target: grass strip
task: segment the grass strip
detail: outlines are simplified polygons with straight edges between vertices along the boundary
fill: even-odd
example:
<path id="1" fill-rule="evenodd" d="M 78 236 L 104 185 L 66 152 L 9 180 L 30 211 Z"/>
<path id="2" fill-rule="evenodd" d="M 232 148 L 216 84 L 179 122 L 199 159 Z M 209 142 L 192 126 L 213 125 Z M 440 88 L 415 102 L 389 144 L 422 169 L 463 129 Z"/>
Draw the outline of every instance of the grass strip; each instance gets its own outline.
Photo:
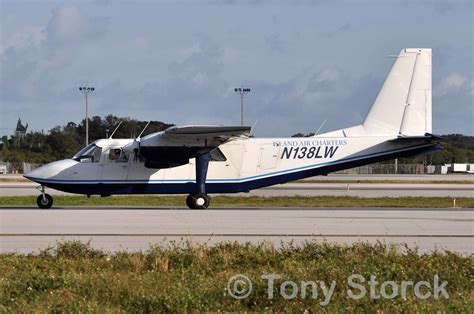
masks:
<path id="1" fill-rule="evenodd" d="M 371 244 L 361 242 L 350 245 L 341 245 L 311 241 L 299 246 L 289 244 L 276 248 L 266 243 L 256 245 L 226 242 L 211 246 L 182 243 L 154 246 L 145 252 L 121 252 L 109 254 L 77 241 L 61 243 L 36 255 L 0 254 L 0 312 L 13 313 L 47 312 L 58 313 L 106 312 L 111 313 L 216 312 L 330 312 L 393 313 L 403 312 L 474 313 L 474 294 L 471 279 L 474 275 L 472 258 L 451 253 L 438 251 L 421 254 L 415 249 L 405 248 L 381 243 Z M 431 290 L 431 295 L 426 299 L 417 298 L 412 285 L 408 286 L 405 299 L 401 297 L 401 291 L 392 299 L 370 297 L 368 282 L 372 274 L 376 279 L 375 294 L 381 296 L 381 282 L 392 281 L 400 288 L 402 281 L 428 281 L 432 289 L 421 288 L 423 295 Z M 253 289 L 249 296 L 240 300 L 232 298 L 228 289 L 229 278 L 242 273 L 252 281 Z M 355 281 L 367 289 L 366 295 L 356 300 L 347 297 L 347 289 L 359 295 L 361 290 L 348 286 L 348 277 L 357 274 L 361 275 L 366 282 Z M 281 293 L 281 286 L 286 279 L 297 283 L 298 292 L 293 299 L 285 299 Z M 447 281 L 446 289 L 449 299 L 441 295 L 434 299 L 433 281 L 436 274 L 441 282 Z M 273 298 L 269 298 L 267 281 L 260 276 L 277 273 L 280 277 L 274 281 Z M 335 282 L 333 293 L 327 305 L 320 304 L 325 298 L 320 284 L 323 280 L 327 289 Z M 301 295 L 301 281 L 313 281 L 318 284 L 315 295 L 311 288 L 305 288 L 306 296 Z M 287 285 L 283 290 L 288 296 L 293 288 Z M 392 292 L 390 287 L 385 294 Z"/>
<path id="2" fill-rule="evenodd" d="M 249 196 L 230 196 L 218 195 L 211 198 L 211 207 L 237 206 L 248 207 L 365 207 L 395 207 L 418 208 L 446 208 L 453 207 L 454 203 L 454 199 L 450 197 L 391 197 L 369 198 L 346 196 L 316 196 L 312 197 L 306 196 L 269 197 Z M 90 198 L 80 195 L 59 195 L 54 197 L 54 206 L 174 206 L 185 206 L 185 196 L 141 195 L 113 196 L 104 198 L 97 196 L 93 196 Z M 0 197 L 0 206 L 36 206 L 36 196 L 11 196 L 9 197 Z M 467 208 L 474 208 L 474 198 L 456 198 L 456 207 Z"/>
<path id="3" fill-rule="evenodd" d="M 32 181 L 29 180 L 24 178 L 0 178 L 0 183 L 27 183 L 27 182 L 31 183 Z"/>

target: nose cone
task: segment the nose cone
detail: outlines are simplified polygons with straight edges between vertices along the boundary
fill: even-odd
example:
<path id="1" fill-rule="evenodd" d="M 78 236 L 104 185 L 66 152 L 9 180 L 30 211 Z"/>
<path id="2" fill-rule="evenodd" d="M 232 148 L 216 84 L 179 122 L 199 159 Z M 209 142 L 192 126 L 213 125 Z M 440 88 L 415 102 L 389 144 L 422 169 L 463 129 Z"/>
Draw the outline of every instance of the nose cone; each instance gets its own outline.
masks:
<path id="1" fill-rule="evenodd" d="M 63 172 L 68 168 L 73 165 L 77 163 L 76 161 L 69 159 L 63 160 L 53 162 L 40 167 L 35 169 L 28 173 L 23 175 L 24 177 L 28 179 L 36 182 L 40 182 L 55 179 L 60 179 Z"/>

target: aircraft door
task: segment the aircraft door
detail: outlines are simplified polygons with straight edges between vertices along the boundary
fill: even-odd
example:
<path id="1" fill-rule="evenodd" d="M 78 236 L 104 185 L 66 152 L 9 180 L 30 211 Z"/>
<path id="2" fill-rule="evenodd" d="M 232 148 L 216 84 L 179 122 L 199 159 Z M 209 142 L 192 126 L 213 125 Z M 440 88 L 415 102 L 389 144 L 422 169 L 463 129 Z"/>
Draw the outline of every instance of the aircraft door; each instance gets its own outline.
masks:
<path id="1" fill-rule="evenodd" d="M 107 152 L 106 150 L 102 165 L 101 181 L 123 181 L 127 180 L 129 170 L 130 158 L 129 154 L 124 152 L 121 147 L 111 147 Z"/>
<path id="2" fill-rule="evenodd" d="M 63 174 L 63 178 L 67 180 L 79 181 L 88 180 L 99 180 L 101 175 L 101 164 L 100 164 L 102 152 L 102 148 L 95 145 L 95 143 L 92 143 L 82 149 L 71 158 L 78 162 L 78 163 L 66 169 Z"/>
<path id="3" fill-rule="evenodd" d="M 257 171 L 262 172 L 270 171 L 275 169 L 277 165 L 279 157 L 279 152 L 280 148 L 279 146 L 275 146 L 271 143 L 265 143 L 260 146 L 259 162 L 258 163 L 257 167 Z"/>

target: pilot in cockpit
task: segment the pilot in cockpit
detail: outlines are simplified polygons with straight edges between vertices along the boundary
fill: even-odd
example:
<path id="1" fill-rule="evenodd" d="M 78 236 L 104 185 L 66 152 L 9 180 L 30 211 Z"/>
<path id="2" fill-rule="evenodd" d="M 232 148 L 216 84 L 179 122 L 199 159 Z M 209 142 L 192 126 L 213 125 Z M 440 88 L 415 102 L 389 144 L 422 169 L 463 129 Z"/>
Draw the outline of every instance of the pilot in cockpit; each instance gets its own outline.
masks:
<path id="1" fill-rule="evenodd" d="M 118 160 L 120 156 L 121 152 L 121 149 L 111 149 L 109 152 L 109 160 L 114 161 Z"/>

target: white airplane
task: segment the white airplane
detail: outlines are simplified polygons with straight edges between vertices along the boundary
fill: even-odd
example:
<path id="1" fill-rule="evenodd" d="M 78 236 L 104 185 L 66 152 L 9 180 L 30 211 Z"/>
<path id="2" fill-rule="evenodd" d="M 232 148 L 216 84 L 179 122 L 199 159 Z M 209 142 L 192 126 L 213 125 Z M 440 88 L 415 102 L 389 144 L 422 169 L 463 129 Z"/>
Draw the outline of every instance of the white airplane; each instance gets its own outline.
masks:
<path id="1" fill-rule="evenodd" d="M 390 72 L 364 121 L 359 125 L 311 137 L 299 138 L 249 138 L 251 128 L 247 126 L 194 126 L 174 127 L 137 139 L 102 139 L 88 145 L 71 158 L 50 163 L 27 173 L 24 177 L 40 184 L 41 194 L 36 201 L 40 208 L 50 208 L 53 203 L 52 197 L 45 193 L 45 187 L 72 193 L 106 196 L 120 194 L 189 194 L 185 203 L 192 209 L 206 209 L 209 205 L 210 199 L 207 193 L 237 193 L 314 176 L 400 157 L 408 157 L 440 149 L 441 138 L 432 134 L 432 74 L 431 49 L 402 49 L 396 58 Z"/>

